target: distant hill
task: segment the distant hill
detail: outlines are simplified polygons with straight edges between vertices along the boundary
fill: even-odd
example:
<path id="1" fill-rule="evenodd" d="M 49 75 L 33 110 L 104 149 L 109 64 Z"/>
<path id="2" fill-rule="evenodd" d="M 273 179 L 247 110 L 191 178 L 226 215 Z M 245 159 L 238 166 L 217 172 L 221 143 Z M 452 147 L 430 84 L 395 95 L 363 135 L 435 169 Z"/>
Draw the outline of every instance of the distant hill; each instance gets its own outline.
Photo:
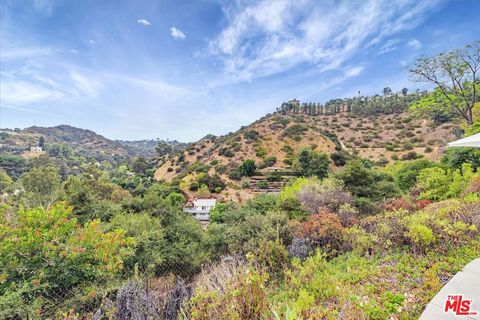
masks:
<path id="1" fill-rule="evenodd" d="M 263 172 L 270 171 L 291 171 L 292 159 L 302 147 L 310 147 L 320 152 L 325 152 L 331 155 L 339 151 L 352 155 L 357 154 L 364 158 L 384 164 L 396 160 L 409 160 L 422 157 L 437 160 L 444 149 L 446 143 L 455 139 L 454 130 L 457 126 L 453 121 L 436 126 L 429 120 L 414 118 L 402 110 L 388 114 L 362 115 L 352 112 L 340 112 L 325 114 L 308 114 L 300 109 L 294 113 L 279 109 L 275 114 L 270 114 L 235 132 L 221 137 L 210 136 L 190 145 L 186 150 L 174 155 L 170 154 L 161 158 L 160 165 L 155 174 L 157 180 L 173 181 L 177 180 L 183 191 L 192 198 L 198 195 L 196 189 L 199 181 L 211 182 L 204 175 L 214 176 L 218 174 L 226 188 L 212 196 L 239 201 L 252 197 L 258 185 L 258 179 L 265 179 L 269 177 L 250 179 L 250 184 L 254 183 L 254 187 L 245 187 L 244 182 L 232 176 L 232 172 L 246 159 L 253 159 Z"/>
<path id="2" fill-rule="evenodd" d="M 43 138 L 45 146 L 43 151 L 48 151 L 59 146 L 64 146 L 71 149 L 74 153 L 100 161 L 105 160 L 117 160 L 131 157 L 140 156 L 148 158 L 152 158 L 156 156 L 155 149 L 159 141 L 155 140 L 127 141 L 115 140 L 111 140 L 90 130 L 82 129 L 67 125 L 60 125 L 52 127 L 41 127 L 35 126 L 26 128 L 22 130 L 16 130 L 4 129 L 0 130 L 0 153 L 8 153 L 16 155 L 23 155 L 26 159 L 39 153 L 30 153 L 30 147 L 39 145 L 39 140 Z M 185 144 L 175 141 L 164 142 L 177 148 L 172 151 L 177 151 Z"/>
<path id="3" fill-rule="evenodd" d="M 180 151 L 180 150 L 185 148 L 188 145 L 185 143 L 179 142 L 175 140 L 167 140 L 167 141 L 155 139 L 151 139 L 147 140 L 140 140 L 132 141 L 116 140 L 116 142 L 120 143 L 125 150 L 131 155 L 137 156 L 141 156 L 147 158 L 153 158 L 158 155 L 156 149 L 159 143 L 163 145 L 169 146 L 170 151 L 166 150 L 167 153 Z"/>

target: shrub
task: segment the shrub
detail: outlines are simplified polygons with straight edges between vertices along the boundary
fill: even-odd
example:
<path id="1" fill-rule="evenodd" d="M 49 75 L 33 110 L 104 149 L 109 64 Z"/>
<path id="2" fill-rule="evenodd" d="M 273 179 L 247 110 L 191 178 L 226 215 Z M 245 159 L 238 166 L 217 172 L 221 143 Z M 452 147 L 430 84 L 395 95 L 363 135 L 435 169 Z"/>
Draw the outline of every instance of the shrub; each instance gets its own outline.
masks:
<path id="1" fill-rule="evenodd" d="M 347 162 L 349 160 L 352 158 L 350 154 L 346 151 L 342 150 L 342 151 L 335 152 L 330 155 L 330 157 L 333 162 L 336 166 L 344 166 Z"/>
<path id="2" fill-rule="evenodd" d="M 120 229 L 125 231 L 128 236 L 134 238 L 136 243 L 134 255 L 130 256 L 125 262 L 125 268 L 132 273 L 136 267 L 142 272 L 151 274 L 155 272 L 157 267 L 163 263 L 165 258 L 163 249 L 166 245 L 164 238 L 164 231 L 160 219 L 153 217 L 149 214 L 119 214 L 113 217 L 107 228 L 113 230 Z"/>
<path id="3" fill-rule="evenodd" d="M 387 198 L 392 198 L 398 194 L 398 190 L 394 182 L 393 177 L 386 173 L 376 171 L 370 167 L 370 166 L 367 162 L 359 160 L 354 160 L 347 163 L 343 170 L 337 174 L 337 177 L 343 181 L 346 190 L 348 191 L 353 195 L 359 197 L 367 198 L 374 201 L 378 201 Z"/>
<path id="4" fill-rule="evenodd" d="M 249 177 L 255 174 L 256 168 L 256 166 L 255 161 L 248 159 L 246 161 L 245 159 L 241 165 L 240 165 L 238 169 L 239 173 L 243 176 L 249 176 Z"/>
<path id="5" fill-rule="evenodd" d="M 283 136 L 287 137 L 291 137 L 298 136 L 302 134 L 306 131 L 308 131 L 308 127 L 302 124 L 293 124 L 284 130 L 283 135 Z"/>
<path id="6" fill-rule="evenodd" d="M 418 184 L 422 191 L 419 197 L 420 199 L 437 200 L 442 200 L 458 196 L 466 189 L 473 178 L 478 175 L 473 173 L 472 168 L 470 164 L 464 164 L 461 171 L 460 169 L 452 170 L 446 170 L 436 167 L 423 169 L 418 176 Z"/>
<path id="7" fill-rule="evenodd" d="M 402 164 L 400 168 L 394 175 L 397 181 L 397 183 L 401 190 L 407 191 L 414 187 L 417 181 L 417 176 L 419 175 L 420 171 L 426 168 L 430 168 L 436 166 L 433 162 L 426 160 L 419 160 L 411 162 Z"/>
<path id="8" fill-rule="evenodd" d="M 214 289 L 205 291 L 201 290 L 197 290 L 190 301 L 191 309 L 190 315 L 192 320 L 227 319 L 238 319 L 253 320 L 268 310 L 267 305 L 267 297 L 265 289 L 265 285 L 269 277 L 268 273 L 259 271 L 252 266 L 243 269 L 233 276 L 229 282 L 225 290 L 219 291 Z"/>
<path id="9" fill-rule="evenodd" d="M 246 216 L 243 218 L 236 221 L 227 228 L 227 241 L 230 252 L 239 252 L 246 253 L 250 252 L 257 253 L 264 241 L 275 241 L 278 239 L 284 243 L 289 243 L 291 235 L 290 234 L 290 228 L 288 224 L 288 216 L 283 212 L 272 211 L 264 213 L 256 213 L 247 209 Z"/>
<path id="10" fill-rule="evenodd" d="M 314 247 L 320 247 L 326 251 L 335 251 L 340 249 L 342 242 L 342 236 L 343 228 L 340 220 L 337 215 L 326 211 L 321 212 L 316 214 L 310 215 L 306 221 L 302 223 L 292 223 L 292 232 L 295 237 L 308 240 Z"/>
<path id="11" fill-rule="evenodd" d="M 312 250 L 312 246 L 309 241 L 299 238 L 294 238 L 291 244 L 287 247 L 288 251 L 290 257 L 295 258 L 297 258 L 301 260 L 305 260 L 308 257 Z"/>
<path id="12" fill-rule="evenodd" d="M 272 156 L 265 158 L 263 161 L 264 166 L 266 167 L 270 167 L 272 166 L 277 162 L 277 158 L 275 156 Z"/>
<path id="13" fill-rule="evenodd" d="M 267 181 L 263 180 L 257 183 L 258 188 L 263 189 L 268 189 L 269 186 Z"/>
<path id="14" fill-rule="evenodd" d="M 413 160 L 418 158 L 420 156 L 414 151 L 412 151 L 402 155 L 401 158 L 403 160 Z"/>
<path id="15" fill-rule="evenodd" d="M 244 136 L 244 138 L 250 141 L 254 141 L 258 140 L 259 136 L 259 135 L 258 131 L 254 130 L 250 130 L 250 131 L 245 132 L 243 136 Z"/>
<path id="16" fill-rule="evenodd" d="M 244 189 L 246 189 L 250 188 L 250 180 L 247 178 L 243 178 L 245 179 L 242 179 L 241 183 L 241 187 Z"/>
<path id="17" fill-rule="evenodd" d="M 218 202 L 213 209 L 210 210 L 210 220 L 211 222 L 220 223 L 224 223 L 225 221 L 225 214 L 226 212 L 235 208 L 235 205 L 231 202 L 224 203 Z"/>
<path id="18" fill-rule="evenodd" d="M 316 176 L 319 178 L 325 178 L 328 174 L 328 167 L 330 162 L 327 154 L 323 153 L 319 153 L 313 150 L 308 148 L 303 148 L 300 152 L 295 162 L 294 166 L 302 175 L 307 176 Z"/>
<path id="19" fill-rule="evenodd" d="M 10 297 L 6 300 L 2 299 L 2 307 L 0 312 L 11 317 L 26 318 L 33 317 L 37 309 L 45 308 L 59 302 L 58 292 L 64 293 L 60 299 L 64 301 L 70 298 L 72 293 L 79 292 L 85 300 L 95 295 L 95 291 L 101 291 L 101 287 L 118 277 L 123 268 L 123 263 L 132 253 L 133 239 L 125 237 L 124 231 L 118 230 L 104 233 L 99 220 L 91 221 L 80 227 L 75 218 L 70 218 L 71 209 L 62 204 L 57 204 L 47 210 L 39 208 L 31 210 L 18 210 L 18 221 L 13 223 L 2 218 L 0 225 L 2 236 L 0 240 L 0 265 L 2 265 L 2 280 L 0 284 L 0 292 L 3 297 Z"/>
<path id="20" fill-rule="evenodd" d="M 335 212 L 337 212 L 340 206 L 344 204 L 348 204 L 352 202 L 352 197 L 350 193 L 344 191 L 342 181 L 331 178 L 325 180 L 320 184 L 309 184 L 302 187 L 296 194 L 297 198 L 305 209 L 311 213 L 318 213 L 320 210 L 325 209 Z"/>
<path id="21" fill-rule="evenodd" d="M 236 169 L 232 169 L 228 174 L 228 176 L 230 179 L 239 181 L 240 180 L 242 176 L 237 167 Z"/>

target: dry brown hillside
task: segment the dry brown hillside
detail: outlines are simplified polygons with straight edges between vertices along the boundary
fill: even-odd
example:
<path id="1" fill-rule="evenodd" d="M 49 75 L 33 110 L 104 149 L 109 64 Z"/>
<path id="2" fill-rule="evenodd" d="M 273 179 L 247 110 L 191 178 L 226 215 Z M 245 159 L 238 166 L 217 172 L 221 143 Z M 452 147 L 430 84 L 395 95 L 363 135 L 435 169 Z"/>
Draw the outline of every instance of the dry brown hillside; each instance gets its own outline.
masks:
<path id="1" fill-rule="evenodd" d="M 160 165 L 155 174 L 155 179 L 168 181 L 179 180 L 179 184 L 183 191 L 191 198 L 198 196 L 197 186 L 206 175 L 213 176 L 217 174 L 226 185 L 225 189 L 217 193 L 211 190 L 216 197 L 239 201 L 252 197 L 254 193 L 247 186 L 246 180 L 230 179 L 229 174 L 233 171 L 246 159 L 253 159 L 262 172 L 272 167 L 290 170 L 293 157 L 304 147 L 310 147 L 320 152 L 326 152 L 330 154 L 342 149 L 352 154 L 356 154 L 375 161 L 380 160 L 384 162 L 421 157 L 437 159 L 443 150 L 445 143 L 454 139 L 453 129 L 456 125 L 449 123 L 434 128 L 428 120 L 413 119 L 405 113 L 365 117 L 355 116 L 349 113 L 343 113 L 335 115 L 319 115 L 315 116 L 299 114 L 293 115 L 284 115 L 276 113 L 264 117 L 248 126 L 228 135 L 199 141 L 180 154 L 167 156 L 161 159 Z"/>

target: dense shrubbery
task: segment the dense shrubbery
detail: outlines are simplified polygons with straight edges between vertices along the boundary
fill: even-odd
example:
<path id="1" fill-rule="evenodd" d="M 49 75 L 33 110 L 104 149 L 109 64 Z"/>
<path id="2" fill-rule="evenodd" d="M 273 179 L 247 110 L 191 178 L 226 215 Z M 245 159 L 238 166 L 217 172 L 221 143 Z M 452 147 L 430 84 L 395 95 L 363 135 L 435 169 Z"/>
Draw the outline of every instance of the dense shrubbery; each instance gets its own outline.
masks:
<path id="1" fill-rule="evenodd" d="M 126 237 L 122 229 L 104 233 L 99 220 L 94 220 L 80 226 L 75 218 L 70 217 L 70 210 L 60 203 L 47 210 L 39 208 L 30 210 L 20 209 L 14 220 L 4 216 L 0 224 L 0 263 L 2 267 L 0 277 L 0 316 L 8 318 L 27 318 L 31 315 L 52 307 L 60 300 L 68 300 L 74 293 L 78 293 L 86 299 L 94 299 L 98 292 L 122 271 L 125 259 L 131 256 L 135 239 Z M 72 302 L 71 306 L 77 304 L 78 300 Z"/>

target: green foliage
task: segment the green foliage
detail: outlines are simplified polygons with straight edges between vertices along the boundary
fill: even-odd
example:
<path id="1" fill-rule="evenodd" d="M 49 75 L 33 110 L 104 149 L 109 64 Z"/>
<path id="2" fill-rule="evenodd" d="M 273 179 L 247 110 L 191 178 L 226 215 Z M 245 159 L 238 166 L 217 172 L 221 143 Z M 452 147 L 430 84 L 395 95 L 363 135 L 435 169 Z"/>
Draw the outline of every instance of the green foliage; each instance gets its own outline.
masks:
<path id="1" fill-rule="evenodd" d="M 9 154 L 3 154 L 1 155 L 0 156 L 0 168 L 6 171 L 9 176 L 15 180 L 19 178 L 22 174 L 28 170 L 28 168 L 27 161 L 22 157 Z"/>
<path id="2" fill-rule="evenodd" d="M 225 221 L 225 213 L 230 210 L 234 209 L 235 207 L 234 203 L 230 202 L 224 203 L 218 202 L 215 206 L 210 212 L 210 221 L 216 223 L 224 223 Z"/>
<path id="3" fill-rule="evenodd" d="M 303 148 L 300 152 L 294 164 L 294 168 L 298 171 L 304 176 L 316 176 L 321 179 L 325 178 L 328 174 L 328 168 L 330 163 L 329 156 L 324 153 L 319 153 L 309 148 Z"/>
<path id="4" fill-rule="evenodd" d="M 94 165 L 90 165 L 81 176 L 70 176 L 64 185 L 65 196 L 70 205 L 74 206 L 73 213 L 80 219 L 78 220 L 82 223 L 94 218 L 103 218 L 100 216 L 95 216 L 95 206 L 102 200 L 106 200 L 110 198 L 114 189 L 109 177 L 106 173 L 102 171 Z"/>
<path id="5" fill-rule="evenodd" d="M 452 107 L 456 115 L 463 118 L 469 127 L 474 123 L 473 112 L 474 105 L 478 102 L 479 83 L 477 79 L 478 67 L 480 60 L 478 53 L 480 50 L 480 41 L 477 40 L 463 48 L 440 53 L 436 56 L 429 57 L 425 56 L 419 57 L 409 70 L 415 81 L 427 82 L 436 86 L 438 88 L 433 93 L 437 108 Z"/>
<path id="6" fill-rule="evenodd" d="M 285 129 L 283 133 L 283 136 L 293 138 L 301 135 L 305 132 L 308 131 L 308 127 L 302 124 L 293 124 Z"/>
<path id="7" fill-rule="evenodd" d="M 268 156 L 270 157 L 266 157 L 263 161 L 263 164 L 265 167 L 269 167 L 273 166 L 277 162 L 277 158 L 274 156 Z"/>
<path id="8" fill-rule="evenodd" d="M 338 151 L 331 154 L 330 157 L 333 162 L 335 165 L 336 166 L 344 166 L 347 162 L 348 161 L 352 159 L 352 157 L 348 152 L 341 150 L 343 151 Z"/>
<path id="9" fill-rule="evenodd" d="M 354 160 L 347 163 L 343 170 L 337 174 L 338 178 L 343 181 L 345 188 L 355 196 L 365 198 L 376 201 L 394 197 L 398 194 L 398 190 L 391 175 L 383 172 L 379 172 L 373 169 L 363 161 L 359 160 Z"/>
<path id="10" fill-rule="evenodd" d="M 21 183 L 25 190 L 26 194 L 25 200 L 29 207 L 41 206 L 45 208 L 51 205 L 58 198 L 60 190 L 60 179 L 57 168 L 50 166 L 45 167 L 33 168 L 31 170 L 21 176 Z"/>
<path id="11" fill-rule="evenodd" d="M 197 180 L 200 186 L 201 185 L 206 185 L 208 189 L 208 191 L 214 193 L 218 193 L 222 191 L 225 187 L 226 186 L 224 181 L 223 181 L 219 175 L 215 175 L 211 176 L 207 174 L 205 174 L 198 178 Z"/>
<path id="12" fill-rule="evenodd" d="M 284 243 L 288 243 L 290 236 L 290 229 L 288 225 L 288 217 L 284 212 L 278 211 L 269 211 L 265 213 L 256 213 L 252 212 L 247 209 L 246 215 L 240 220 L 238 220 L 231 224 L 227 229 L 227 241 L 230 252 L 251 252 L 258 253 L 264 241 L 274 241 L 277 239 L 281 239 Z"/>
<path id="13" fill-rule="evenodd" d="M 243 163 L 239 166 L 238 170 L 242 176 L 250 176 L 254 175 L 256 170 L 256 166 L 255 161 L 248 159 L 246 160 L 244 160 Z"/>
<path id="14" fill-rule="evenodd" d="M 430 119 L 438 125 L 450 121 L 457 116 L 456 112 L 449 101 L 445 98 L 443 94 L 439 88 L 435 88 L 433 92 L 428 93 L 419 100 L 412 104 L 409 108 L 409 112 L 418 117 L 426 119 Z"/>
<path id="15" fill-rule="evenodd" d="M 0 193 L 3 192 L 7 191 L 7 189 L 13 184 L 13 180 L 10 177 L 4 170 L 0 170 Z"/>
<path id="16" fill-rule="evenodd" d="M 396 168 L 394 174 L 393 174 L 397 182 L 397 184 L 402 191 L 408 191 L 416 185 L 417 179 L 418 174 L 419 175 L 420 171 L 426 168 L 430 168 L 436 166 L 434 163 L 428 160 L 419 160 L 411 162 L 401 163 L 396 164 Z"/>
<path id="17" fill-rule="evenodd" d="M 423 169 L 419 174 L 417 178 L 418 184 L 422 191 L 419 197 L 422 199 L 435 200 L 442 200 L 459 196 L 467 187 L 470 182 L 474 177 L 478 177 L 478 174 L 473 172 L 470 164 L 463 164 L 461 169 L 444 169 L 437 167 Z"/>
<path id="18" fill-rule="evenodd" d="M 469 163 L 475 171 L 480 165 L 480 150 L 477 148 L 449 148 L 444 154 L 441 160 L 441 162 L 445 164 L 449 167 L 456 169 L 460 169 L 464 163 Z"/>
<path id="19" fill-rule="evenodd" d="M 132 253 L 131 248 L 134 243 L 132 239 L 126 238 L 123 231 L 102 232 L 99 220 L 90 221 L 82 227 L 78 224 L 75 218 L 70 218 L 70 210 L 62 204 L 58 204 L 47 210 L 39 208 L 31 210 L 19 210 L 16 223 L 3 218 L 0 223 L 0 263 L 2 267 L 0 275 L 0 316 L 27 318 L 33 317 L 37 310 L 58 303 L 57 299 L 68 300 L 75 291 L 80 292 L 86 299 L 100 287 L 115 279 L 123 269 L 123 262 Z"/>
<path id="20" fill-rule="evenodd" d="M 244 138 L 251 141 L 255 141 L 259 139 L 259 134 L 258 132 L 254 130 L 250 130 L 250 131 L 245 132 L 243 136 L 244 136 Z"/>
<path id="21" fill-rule="evenodd" d="M 123 230 L 127 236 L 135 239 L 135 252 L 125 260 L 125 269 L 132 275 L 136 267 L 140 272 L 146 272 L 151 274 L 156 272 L 165 261 L 164 249 L 167 245 L 163 226 L 160 219 L 153 217 L 145 212 L 141 214 L 118 214 L 114 216 L 108 225 L 108 230 Z"/>

